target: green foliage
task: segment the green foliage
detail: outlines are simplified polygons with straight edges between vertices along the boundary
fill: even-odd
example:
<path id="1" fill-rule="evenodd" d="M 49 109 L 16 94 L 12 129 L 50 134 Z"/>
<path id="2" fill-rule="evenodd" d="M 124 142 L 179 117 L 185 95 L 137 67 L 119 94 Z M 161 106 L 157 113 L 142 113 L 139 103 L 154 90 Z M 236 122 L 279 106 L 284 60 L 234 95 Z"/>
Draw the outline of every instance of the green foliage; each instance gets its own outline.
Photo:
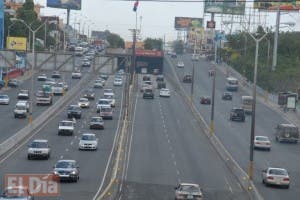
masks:
<path id="1" fill-rule="evenodd" d="M 288 91 L 294 91 L 300 87 L 300 32 L 283 32 L 279 34 L 278 45 L 278 54 L 276 70 L 272 72 L 272 59 L 273 53 L 274 33 L 269 33 L 259 44 L 258 73 L 257 81 L 259 86 L 271 92 Z M 253 74 L 255 54 L 255 42 L 248 33 L 240 33 L 235 35 L 227 36 L 228 42 L 227 47 L 218 51 L 223 60 L 229 64 L 251 81 L 253 80 Z M 257 37 L 262 36 L 265 32 L 260 26 L 257 32 Z"/>
<path id="2" fill-rule="evenodd" d="M 173 42 L 173 48 L 174 52 L 178 54 L 182 54 L 184 49 L 184 44 L 182 40 L 177 40 Z"/>
<path id="3" fill-rule="evenodd" d="M 162 39 L 156 39 L 148 38 L 144 40 L 144 48 L 148 50 L 162 50 L 162 46 L 163 42 Z"/>
<path id="4" fill-rule="evenodd" d="M 123 39 L 120 36 L 120 35 L 113 33 L 108 32 L 110 31 L 106 31 L 107 33 L 107 41 L 108 41 L 110 46 L 108 47 L 113 48 L 123 48 L 125 47 L 125 43 Z"/>

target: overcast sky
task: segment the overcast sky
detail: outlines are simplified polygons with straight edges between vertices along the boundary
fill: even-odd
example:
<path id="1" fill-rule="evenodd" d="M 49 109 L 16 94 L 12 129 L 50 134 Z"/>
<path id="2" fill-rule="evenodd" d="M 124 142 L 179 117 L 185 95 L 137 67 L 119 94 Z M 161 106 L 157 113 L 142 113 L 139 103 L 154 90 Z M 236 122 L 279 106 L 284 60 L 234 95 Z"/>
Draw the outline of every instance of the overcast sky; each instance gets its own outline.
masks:
<path id="1" fill-rule="evenodd" d="M 75 11 L 71 10 L 70 22 L 74 24 L 75 16 L 77 21 L 81 20 L 81 31 L 85 21 L 85 34 L 88 30 L 88 24 L 90 24 L 90 30 L 97 30 L 102 31 L 106 29 L 110 31 L 118 34 L 126 40 L 131 40 L 132 38 L 129 29 L 135 28 L 136 14 L 133 10 L 134 1 L 96 0 L 82 0 L 82 11 Z M 141 35 L 143 40 L 147 37 L 160 38 L 166 37 L 166 40 L 172 40 L 176 38 L 177 33 L 174 29 L 174 20 L 175 16 L 192 17 L 204 18 L 206 22 L 209 18 L 209 14 L 203 15 L 203 2 L 191 3 L 177 3 L 155 2 L 150 2 L 140 1 L 137 13 L 138 23 L 138 30 L 141 24 Z M 66 9 L 47 8 L 46 5 L 46 0 L 35 0 L 35 2 L 45 6 L 41 11 L 41 15 L 55 15 L 60 17 L 66 19 Z M 300 31 L 300 17 L 299 13 L 295 13 L 291 14 L 284 14 L 281 18 L 281 22 L 295 22 L 296 26 L 289 30 Z M 266 18 L 269 26 L 275 25 L 275 19 L 274 14 L 268 14 Z M 216 17 L 217 25 L 217 29 L 221 29 L 220 22 L 220 17 Z M 230 25 L 226 27 L 221 27 L 227 31 L 229 31 Z M 238 28 L 238 24 L 233 26 Z M 261 20 L 265 18 L 262 16 Z M 288 30 L 287 28 L 283 30 Z"/>

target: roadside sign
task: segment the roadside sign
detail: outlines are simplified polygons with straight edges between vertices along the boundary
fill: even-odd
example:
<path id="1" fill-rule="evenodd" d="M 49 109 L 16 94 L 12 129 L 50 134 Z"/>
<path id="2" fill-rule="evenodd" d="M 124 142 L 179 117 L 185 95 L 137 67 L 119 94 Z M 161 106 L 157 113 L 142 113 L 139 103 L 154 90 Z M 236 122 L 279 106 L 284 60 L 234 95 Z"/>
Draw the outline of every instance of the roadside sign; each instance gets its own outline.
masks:
<path id="1" fill-rule="evenodd" d="M 287 97 L 287 108 L 290 109 L 295 109 L 296 107 L 296 97 L 294 96 L 289 96 L 291 97 Z"/>
<path id="2" fill-rule="evenodd" d="M 7 37 L 7 43 L 6 41 L 7 47 L 7 49 L 12 50 L 26 51 L 27 47 L 27 38 L 25 37 Z"/>

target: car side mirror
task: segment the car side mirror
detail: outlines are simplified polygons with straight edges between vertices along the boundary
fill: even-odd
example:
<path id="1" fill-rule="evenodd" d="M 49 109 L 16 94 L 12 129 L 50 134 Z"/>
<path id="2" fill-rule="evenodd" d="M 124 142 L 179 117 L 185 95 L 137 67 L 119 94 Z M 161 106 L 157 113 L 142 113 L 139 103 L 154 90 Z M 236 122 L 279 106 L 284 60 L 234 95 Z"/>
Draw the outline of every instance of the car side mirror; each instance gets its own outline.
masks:
<path id="1" fill-rule="evenodd" d="M 261 171 L 264 173 L 266 173 L 268 171 L 265 169 Z"/>

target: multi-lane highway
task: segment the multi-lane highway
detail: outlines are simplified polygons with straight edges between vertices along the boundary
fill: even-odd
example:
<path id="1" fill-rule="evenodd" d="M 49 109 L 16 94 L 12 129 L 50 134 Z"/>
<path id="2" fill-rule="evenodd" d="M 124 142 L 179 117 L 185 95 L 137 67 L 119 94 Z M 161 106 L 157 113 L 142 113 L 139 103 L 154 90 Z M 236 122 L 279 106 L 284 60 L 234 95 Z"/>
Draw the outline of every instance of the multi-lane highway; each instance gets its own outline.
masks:
<path id="1" fill-rule="evenodd" d="M 49 123 L 43 125 L 39 131 L 17 148 L 14 153 L 0 161 L 1 169 L 0 168 L 1 185 L 4 185 L 3 179 L 6 174 L 11 174 L 15 173 L 20 174 L 44 174 L 51 173 L 57 160 L 62 159 L 73 159 L 77 161 L 79 165 L 80 175 L 80 180 L 76 183 L 61 183 L 60 186 L 61 193 L 59 197 L 52 198 L 65 200 L 72 199 L 76 199 L 80 200 L 85 199 L 93 199 L 94 196 L 99 188 L 102 181 L 106 176 L 105 171 L 114 140 L 119 120 L 123 91 L 122 87 L 114 88 L 116 97 L 116 106 L 113 113 L 114 119 L 112 120 L 105 120 L 105 130 L 90 130 L 88 125 L 90 117 L 99 115 L 96 111 L 96 101 L 103 96 L 103 89 L 97 89 L 95 92 L 95 101 L 91 101 L 91 107 L 83 110 L 82 119 L 76 120 L 75 134 L 72 136 L 58 136 L 58 122 L 67 118 L 67 108 L 63 108 L 53 117 Z M 49 160 L 27 160 L 27 145 L 34 139 L 46 139 L 48 140 L 52 150 L 51 156 Z M 98 139 L 98 151 L 79 151 L 78 148 L 79 138 L 81 134 L 86 132 L 95 133 Z M 82 95 L 82 91 L 73 97 L 71 104 L 76 104 Z M 106 83 L 106 88 L 113 88 L 113 79 L 111 76 Z M 89 87 L 92 87 L 93 83 L 91 80 Z M 46 199 L 41 197 L 37 199 Z M 49 196 L 47 199 L 51 199 Z"/>
<path id="2" fill-rule="evenodd" d="M 279 113 L 273 110 L 260 102 L 257 102 L 256 113 L 256 125 L 255 134 L 268 136 L 271 140 L 273 149 L 269 152 L 265 151 L 255 151 L 254 158 L 254 182 L 260 193 L 266 199 L 298 199 L 300 192 L 299 188 L 300 184 L 299 180 L 300 174 L 299 166 L 300 160 L 299 156 L 300 150 L 299 145 L 277 143 L 275 140 L 275 126 L 279 123 L 284 123 L 288 121 Z M 241 167 L 247 172 L 249 163 L 249 155 L 250 133 L 251 117 L 247 116 L 245 123 L 242 123 L 229 121 L 229 113 L 231 108 L 241 106 L 241 96 L 248 94 L 240 88 L 238 92 L 233 92 L 233 101 L 224 101 L 220 98 L 225 89 L 225 75 L 221 71 L 217 70 L 216 82 L 215 109 L 215 133 Z M 208 76 L 208 70 L 212 67 L 211 63 L 202 60 L 194 62 L 195 70 L 194 95 L 194 103 L 208 125 L 210 122 L 210 116 L 211 106 L 207 105 L 203 105 L 199 103 L 201 96 L 211 95 L 212 87 L 212 78 Z M 261 175 L 261 170 L 270 166 L 277 167 L 281 167 L 286 169 L 290 172 L 291 184 L 290 189 L 287 190 L 274 187 L 266 187 L 262 184 Z M 191 74 L 193 64 L 191 60 L 191 55 L 184 55 L 176 59 L 170 59 L 180 81 L 185 74 Z M 188 95 L 190 95 L 191 85 L 181 83 Z M 183 60 L 185 67 L 180 69 L 176 67 L 178 60 Z M 166 73 L 172 73 L 171 69 L 166 68 Z"/>
<path id="3" fill-rule="evenodd" d="M 182 98 L 175 90 L 171 84 L 167 82 L 168 87 L 172 90 L 170 98 L 160 98 L 156 89 L 154 100 L 142 98 L 142 93 L 136 94 L 133 124 L 133 130 L 130 136 L 129 149 L 129 157 L 123 182 L 121 199 L 174 199 L 174 187 L 181 182 L 185 182 L 198 183 L 203 188 L 205 199 L 248 199 L 247 195 L 221 159 L 212 147 L 200 127 Z M 152 76 L 152 81 L 155 82 L 155 76 Z"/>

